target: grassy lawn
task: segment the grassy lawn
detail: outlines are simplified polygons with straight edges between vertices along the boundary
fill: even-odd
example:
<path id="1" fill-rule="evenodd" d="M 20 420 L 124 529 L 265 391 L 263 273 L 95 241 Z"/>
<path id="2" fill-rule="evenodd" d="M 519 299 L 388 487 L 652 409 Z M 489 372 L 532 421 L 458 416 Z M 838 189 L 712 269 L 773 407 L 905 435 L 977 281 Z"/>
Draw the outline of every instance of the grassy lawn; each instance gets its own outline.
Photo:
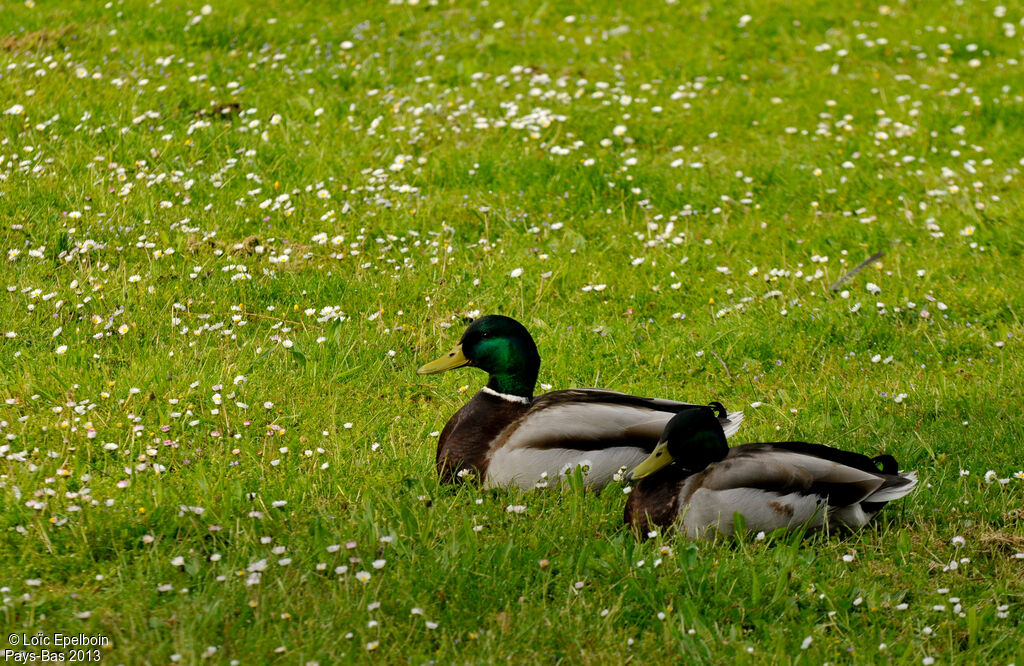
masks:
<path id="1" fill-rule="evenodd" d="M 103 663 L 622 663 L 1024 663 L 1023 291 L 1024 7 L 1014 2 L 664 2 L 459 0 L 343 3 L 35 0 L 0 4 L 0 651 L 18 648 L 6 634 L 104 636 Z M 624 484 L 589 493 L 578 480 L 533 493 L 442 487 L 433 471 L 437 434 L 486 377 L 470 369 L 422 378 L 414 370 L 454 345 L 470 317 L 504 313 L 525 323 L 539 343 L 543 389 L 589 386 L 697 402 L 716 399 L 747 417 L 734 442 L 803 439 L 874 455 L 885 451 L 921 476 L 921 485 L 858 535 L 691 543 L 666 533 L 640 542 L 622 524 Z M 877 252 L 885 253 L 841 284 L 833 284 Z"/>

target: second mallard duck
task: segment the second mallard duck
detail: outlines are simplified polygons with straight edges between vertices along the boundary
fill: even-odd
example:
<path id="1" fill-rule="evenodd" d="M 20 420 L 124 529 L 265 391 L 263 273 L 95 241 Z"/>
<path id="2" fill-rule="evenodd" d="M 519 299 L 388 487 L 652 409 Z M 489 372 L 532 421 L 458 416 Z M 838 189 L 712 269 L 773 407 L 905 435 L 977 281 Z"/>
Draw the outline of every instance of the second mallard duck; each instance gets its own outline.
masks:
<path id="1" fill-rule="evenodd" d="M 863 527 L 886 503 L 911 493 L 917 482 L 916 472 L 899 473 L 895 459 L 886 454 L 874 458 L 821 445 L 802 442 L 758 443 L 729 448 L 718 420 L 708 408 L 683 412 L 670 420 L 655 451 L 629 474 L 637 482 L 626 503 L 625 522 L 645 532 L 654 526 L 666 527 L 675 524 L 691 538 L 711 537 L 716 531 L 730 536 L 735 530 L 734 514 L 742 514 L 747 530 L 764 532 L 805 526 L 815 530 L 829 525 L 855 529 Z"/>
<path id="2" fill-rule="evenodd" d="M 567 470 L 583 466 L 588 487 L 602 488 L 619 472 L 640 463 L 654 449 L 667 422 L 676 414 L 686 409 L 708 410 L 705 406 L 589 388 L 556 391 L 533 397 L 541 360 L 535 344 L 525 326 L 508 317 L 490 314 L 471 323 L 457 346 L 444 356 L 417 369 L 419 374 L 431 374 L 465 366 L 477 367 L 489 373 L 488 383 L 448 421 L 439 438 L 436 460 L 437 471 L 446 483 L 472 477 L 489 487 L 518 486 L 525 489 L 556 482 Z M 717 422 L 724 436 L 734 434 L 742 419 L 742 412 L 728 413 L 716 402 Z"/>

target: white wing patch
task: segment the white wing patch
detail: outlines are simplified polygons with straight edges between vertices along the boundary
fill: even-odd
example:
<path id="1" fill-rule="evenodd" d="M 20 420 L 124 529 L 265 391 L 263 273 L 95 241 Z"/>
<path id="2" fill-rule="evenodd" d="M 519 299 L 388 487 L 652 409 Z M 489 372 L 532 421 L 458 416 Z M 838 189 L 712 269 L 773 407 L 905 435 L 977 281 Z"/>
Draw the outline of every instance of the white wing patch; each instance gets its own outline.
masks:
<path id="1" fill-rule="evenodd" d="M 722 490 L 712 490 L 703 487 L 694 492 L 684 510 L 683 529 L 690 538 L 711 537 L 707 532 L 716 530 L 728 536 L 735 534 L 734 513 L 743 514 L 747 530 L 769 532 L 774 530 L 808 523 L 811 528 L 821 527 L 826 518 L 825 500 L 822 496 L 797 493 L 782 494 L 751 488 L 734 488 Z M 680 499 L 688 490 L 684 484 Z"/>
<path id="2" fill-rule="evenodd" d="M 829 514 L 829 519 L 858 530 L 870 521 L 871 516 L 864 511 L 860 503 L 851 505 L 836 510 Z"/>
<path id="3" fill-rule="evenodd" d="M 586 486 L 598 490 L 611 481 L 614 475 L 622 467 L 631 468 L 647 457 L 647 451 L 634 447 L 612 447 L 590 451 L 558 448 L 538 449 L 502 447 L 494 453 L 488 466 L 484 487 L 499 487 L 518 486 L 524 490 L 534 488 L 537 482 L 545 479 L 553 485 L 561 479 L 563 472 L 581 466 L 585 468 Z"/>

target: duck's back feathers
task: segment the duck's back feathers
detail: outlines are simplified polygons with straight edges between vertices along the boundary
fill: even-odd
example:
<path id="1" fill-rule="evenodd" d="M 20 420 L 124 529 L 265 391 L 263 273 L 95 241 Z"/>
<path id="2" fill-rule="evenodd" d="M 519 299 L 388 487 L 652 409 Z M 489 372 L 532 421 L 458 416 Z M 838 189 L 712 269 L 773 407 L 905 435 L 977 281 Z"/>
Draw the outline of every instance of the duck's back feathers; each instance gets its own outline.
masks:
<path id="1" fill-rule="evenodd" d="M 740 488 L 762 489 L 782 493 L 799 492 L 827 497 L 831 506 L 842 506 L 861 501 L 880 488 L 884 480 L 878 471 L 870 472 L 825 457 L 768 444 L 749 444 L 732 448 L 724 460 L 710 466 L 694 477 L 701 487 L 713 490 Z"/>
<path id="2" fill-rule="evenodd" d="M 627 502 L 626 521 L 645 531 L 652 524 L 667 526 L 682 516 L 681 529 L 696 539 L 713 530 L 732 535 L 735 513 L 743 514 L 748 530 L 765 532 L 804 524 L 813 529 L 830 524 L 856 529 L 865 525 L 886 502 L 905 496 L 913 490 L 917 481 L 916 472 L 898 474 L 892 456 L 881 456 L 875 459 L 821 445 L 798 442 L 784 442 L 771 444 L 748 444 L 731 448 L 726 458 L 692 475 L 676 463 L 656 474 L 640 481 Z M 666 512 L 665 492 L 676 491 L 675 512 Z"/>
<path id="3" fill-rule="evenodd" d="M 706 406 L 655 398 L 648 398 L 600 389 L 586 388 L 555 391 L 535 398 L 515 429 L 506 433 L 504 440 L 496 443 L 499 447 L 518 448 L 569 448 L 577 450 L 595 450 L 618 445 L 635 446 L 649 452 L 653 450 L 668 420 L 681 410 Z M 742 412 L 735 412 L 727 415 L 723 413 L 719 420 L 728 435 L 737 429 L 743 417 Z"/>

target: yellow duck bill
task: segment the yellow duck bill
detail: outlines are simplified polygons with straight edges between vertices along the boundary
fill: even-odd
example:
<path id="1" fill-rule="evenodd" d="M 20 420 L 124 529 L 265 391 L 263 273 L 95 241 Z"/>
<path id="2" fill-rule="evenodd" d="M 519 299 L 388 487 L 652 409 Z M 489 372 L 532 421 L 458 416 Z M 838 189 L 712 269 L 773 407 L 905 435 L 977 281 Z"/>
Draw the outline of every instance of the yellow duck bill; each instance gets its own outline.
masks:
<path id="1" fill-rule="evenodd" d="M 663 441 L 659 443 L 651 454 L 631 471 L 628 477 L 630 481 L 636 481 L 641 479 L 654 473 L 673 462 L 673 457 L 669 454 L 667 443 Z"/>
<path id="2" fill-rule="evenodd" d="M 434 374 L 461 367 L 468 365 L 469 361 L 463 353 L 461 344 L 455 346 L 450 352 L 439 358 L 422 366 L 417 370 L 417 374 L 425 375 L 428 374 Z"/>

